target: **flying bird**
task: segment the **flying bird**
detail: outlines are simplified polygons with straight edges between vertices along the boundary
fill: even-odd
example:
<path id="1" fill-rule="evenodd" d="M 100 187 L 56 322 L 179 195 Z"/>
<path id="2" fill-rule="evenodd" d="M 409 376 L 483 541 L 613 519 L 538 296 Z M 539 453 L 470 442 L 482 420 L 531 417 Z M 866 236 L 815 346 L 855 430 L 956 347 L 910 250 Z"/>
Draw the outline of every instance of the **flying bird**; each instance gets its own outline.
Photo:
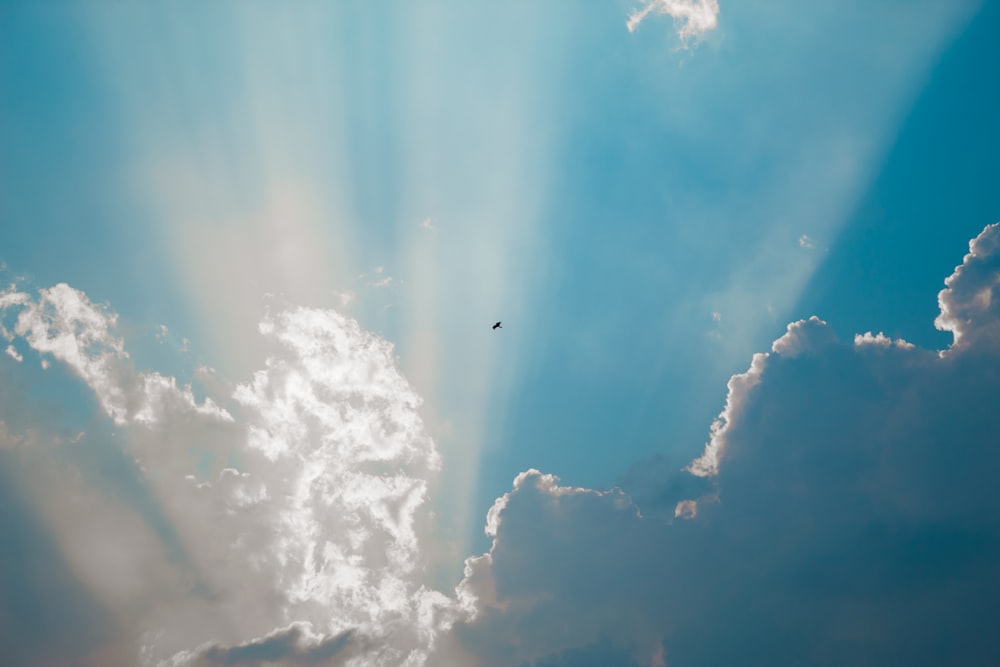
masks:
<path id="1" fill-rule="evenodd" d="M 495 330 L 498 328 L 502 328 L 501 326 L 501 322 L 499 321 L 493 325 L 492 329 Z"/>

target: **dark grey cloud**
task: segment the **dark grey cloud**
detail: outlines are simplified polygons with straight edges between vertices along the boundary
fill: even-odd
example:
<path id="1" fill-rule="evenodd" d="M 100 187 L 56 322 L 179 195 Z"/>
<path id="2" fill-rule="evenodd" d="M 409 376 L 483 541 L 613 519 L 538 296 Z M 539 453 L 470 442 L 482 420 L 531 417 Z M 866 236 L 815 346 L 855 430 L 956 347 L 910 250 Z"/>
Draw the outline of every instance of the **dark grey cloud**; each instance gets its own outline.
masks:
<path id="1" fill-rule="evenodd" d="M 819 318 L 793 323 L 767 354 L 757 355 L 747 372 L 733 377 L 725 409 L 714 426 L 704 455 L 684 471 L 665 458 L 657 463 L 662 477 L 654 484 L 655 471 L 627 476 L 654 507 L 682 500 L 684 512 L 653 512 L 648 516 L 626 494 L 561 487 L 556 479 L 533 471 L 519 476 L 512 491 L 497 503 L 487 524 L 495 539 L 490 553 L 470 561 L 461 590 L 476 616 L 455 627 L 455 637 L 475 665 L 588 664 L 615 652 L 636 664 L 707 667 L 718 665 L 994 665 L 1000 655 L 1000 638 L 992 629 L 1000 586 L 1000 486 L 994 480 L 1000 461 L 1000 337 L 995 336 L 1000 315 L 1000 226 L 992 225 L 971 243 L 970 251 L 939 297 L 943 312 L 937 324 L 956 333 L 956 343 L 941 353 L 869 333 L 844 342 Z"/>
<path id="2" fill-rule="evenodd" d="M 352 632 L 348 631 L 327 637 L 314 636 L 308 624 L 293 624 L 287 628 L 281 629 L 265 637 L 231 647 L 214 644 L 203 649 L 194 663 L 203 667 L 255 667 L 259 665 L 314 666 L 327 666 L 342 665 L 353 652 Z"/>

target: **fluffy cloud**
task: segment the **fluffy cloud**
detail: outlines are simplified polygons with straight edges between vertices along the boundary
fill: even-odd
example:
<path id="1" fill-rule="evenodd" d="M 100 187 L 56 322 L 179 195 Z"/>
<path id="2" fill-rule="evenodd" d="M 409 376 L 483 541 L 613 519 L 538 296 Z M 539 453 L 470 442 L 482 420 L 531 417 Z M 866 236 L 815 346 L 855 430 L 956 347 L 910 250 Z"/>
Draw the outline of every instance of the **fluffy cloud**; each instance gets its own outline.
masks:
<path id="1" fill-rule="evenodd" d="M 441 464 L 418 414 L 419 399 L 395 367 L 392 346 L 335 312 L 299 308 L 264 320 L 260 331 L 278 345 L 278 351 L 251 380 L 234 391 L 241 426 L 228 467 L 206 482 L 190 481 L 191 502 L 173 512 L 178 517 L 204 516 L 204 522 L 190 531 L 222 602 L 202 611 L 212 619 L 200 636 L 180 626 L 176 638 L 151 635 L 146 650 L 175 664 L 245 664 L 225 661 L 267 650 L 273 663 L 294 664 L 420 665 L 450 604 L 447 598 L 420 585 L 422 561 L 417 538 L 429 481 Z M 274 609 L 232 635 L 228 644 L 217 632 L 222 622 L 240 625 L 249 606 Z M 313 627 L 308 642 L 301 624 L 279 642 L 273 630 L 292 621 Z M 211 643 L 208 648 L 173 650 L 197 640 Z"/>
<path id="2" fill-rule="evenodd" d="M 719 11 L 719 6 L 717 0 L 645 0 L 643 7 L 634 11 L 629 17 L 626 24 L 629 31 L 634 32 L 642 21 L 652 14 L 670 15 L 674 20 L 678 35 L 684 44 L 693 39 L 698 39 L 717 26 L 717 19 Z"/>
<path id="3" fill-rule="evenodd" d="M 12 331 L 2 326 L 0 333 L 9 340 L 21 336 L 31 348 L 63 363 L 92 389 L 104 411 L 119 425 L 137 422 L 150 424 L 163 420 L 168 412 L 189 410 L 224 421 L 231 421 L 231 416 L 208 398 L 201 404 L 196 403 L 190 388 L 178 388 L 175 380 L 156 373 L 137 373 L 131 364 L 122 339 L 112 334 L 118 318 L 90 300 L 81 292 L 62 282 L 51 288 L 40 290 L 37 302 L 26 293 L 9 290 L 0 297 L 0 315 L 7 316 L 9 311 L 16 311 L 16 322 Z M 20 361 L 12 347 L 8 347 L 8 354 Z"/>
<path id="4" fill-rule="evenodd" d="M 476 616 L 474 621 L 456 627 L 456 639 L 469 653 L 468 664 L 496 666 L 531 664 L 569 649 L 585 647 L 605 637 L 640 664 L 662 664 L 661 628 L 667 620 L 660 615 L 650 615 L 658 586 L 646 578 L 671 558 L 663 532 L 651 530 L 629 498 L 620 491 L 605 492 L 561 486 L 555 477 L 532 470 L 518 476 L 511 491 L 496 502 L 487 521 L 487 532 L 495 541 L 489 553 L 467 561 L 466 575 L 458 594 Z"/>
<path id="5" fill-rule="evenodd" d="M 81 616 L 98 616 L 117 657 L 73 658 L 75 664 L 114 665 L 419 665 L 453 612 L 450 599 L 421 585 L 423 563 L 417 536 L 426 514 L 427 485 L 440 467 L 440 458 L 418 415 L 420 400 L 396 368 L 392 346 L 336 312 L 299 308 L 268 317 L 259 327 L 274 349 L 263 368 L 219 400 L 194 401 L 192 387 L 179 388 L 174 378 L 135 370 L 116 329 L 116 316 L 67 285 L 58 285 L 34 297 L 12 290 L 3 295 L 5 334 L 84 381 L 111 422 L 104 428 L 98 423 L 76 442 L 58 434 L 32 438 L 3 430 L 6 472 L 32 482 L 16 490 L 17 507 L 31 508 L 56 539 L 47 549 L 80 589 Z M 20 601 L 7 595 L 0 605 L 1 619 Z M 25 657 L 43 655 L 39 648 L 18 643 Z M 66 659 L 48 656 L 38 664 Z"/>
<path id="6" fill-rule="evenodd" d="M 994 664 L 1000 644 L 989 622 L 1000 585 L 1000 489 L 993 478 L 1000 459 L 997 436 L 1000 431 L 1000 342 L 995 335 L 1000 303 L 995 297 L 1000 257 L 1000 229 L 993 224 L 979 236 L 939 297 L 942 309 L 938 324 L 956 333 L 955 344 L 942 354 L 869 333 L 843 344 L 819 318 L 793 323 L 767 354 L 756 355 L 748 372 L 733 377 L 727 402 L 701 458 L 663 477 L 632 476 L 630 490 L 651 503 L 647 513 L 623 493 L 569 488 L 538 472 L 522 473 L 486 523 L 494 542 L 488 554 L 469 560 L 460 592 L 471 617 L 456 625 L 454 639 L 475 665 L 583 665 L 607 663 L 645 665 L 881 665 Z M 693 497 L 688 477 L 709 485 Z"/>
<path id="7" fill-rule="evenodd" d="M 981 344 L 995 344 L 1000 336 L 1000 222 L 989 226 L 976 238 L 970 242 L 970 250 L 963 262 L 946 281 L 947 288 L 939 293 L 938 300 L 941 312 L 934 323 L 939 329 L 952 332 L 954 336 L 953 350 L 977 345 L 984 338 L 991 339 Z"/>

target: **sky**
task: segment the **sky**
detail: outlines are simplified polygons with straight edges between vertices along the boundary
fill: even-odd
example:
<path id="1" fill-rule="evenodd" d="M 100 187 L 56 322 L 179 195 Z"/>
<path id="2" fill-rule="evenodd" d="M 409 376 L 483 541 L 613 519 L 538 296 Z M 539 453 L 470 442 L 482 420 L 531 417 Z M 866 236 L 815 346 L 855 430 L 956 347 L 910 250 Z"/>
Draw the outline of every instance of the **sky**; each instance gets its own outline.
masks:
<path id="1" fill-rule="evenodd" d="M 0 550 L 0 645 L 11 664 L 100 666 L 327 665 L 518 667 L 785 665 L 996 665 L 1000 647 L 993 631 L 1000 558 L 1000 494 L 991 476 L 1000 450 L 1000 194 L 996 184 L 1000 4 L 982 0 L 838 2 L 654 0 L 464 2 L 0 0 Z"/>

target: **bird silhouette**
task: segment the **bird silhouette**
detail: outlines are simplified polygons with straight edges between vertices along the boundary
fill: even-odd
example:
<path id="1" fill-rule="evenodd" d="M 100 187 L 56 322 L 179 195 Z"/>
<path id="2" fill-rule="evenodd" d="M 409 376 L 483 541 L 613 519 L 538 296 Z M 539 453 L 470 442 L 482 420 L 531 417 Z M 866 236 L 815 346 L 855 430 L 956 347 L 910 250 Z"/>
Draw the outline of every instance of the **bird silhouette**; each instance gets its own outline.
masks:
<path id="1" fill-rule="evenodd" d="M 493 325 L 492 329 L 495 330 L 498 328 L 502 328 L 501 326 L 501 322 L 499 321 Z"/>

